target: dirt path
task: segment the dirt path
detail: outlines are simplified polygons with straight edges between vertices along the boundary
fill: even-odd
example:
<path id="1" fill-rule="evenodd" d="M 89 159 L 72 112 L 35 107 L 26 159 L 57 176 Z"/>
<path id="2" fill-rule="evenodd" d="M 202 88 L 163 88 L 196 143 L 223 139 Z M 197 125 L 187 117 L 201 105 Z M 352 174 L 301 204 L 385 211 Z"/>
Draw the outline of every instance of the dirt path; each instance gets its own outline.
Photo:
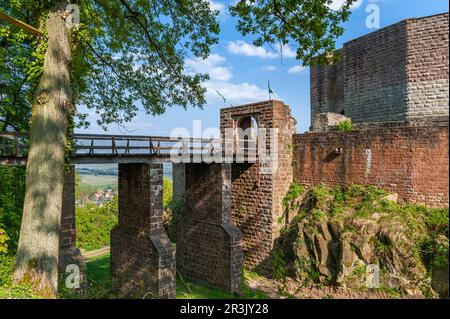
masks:
<path id="1" fill-rule="evenodd" d="M 83 258 L 85 261 L 93 258 L 102 256 L 107 254 L 110 253 L 110 247 L 108 246 L 95 250 L 89 251 L 80 250 Z"/>

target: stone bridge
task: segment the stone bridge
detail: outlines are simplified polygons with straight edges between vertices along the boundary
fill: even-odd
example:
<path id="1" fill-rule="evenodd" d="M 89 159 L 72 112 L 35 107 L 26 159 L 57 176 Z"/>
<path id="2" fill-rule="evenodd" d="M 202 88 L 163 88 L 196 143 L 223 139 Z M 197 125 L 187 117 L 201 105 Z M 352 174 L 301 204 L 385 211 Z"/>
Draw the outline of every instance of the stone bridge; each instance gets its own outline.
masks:
<path id="1" fill-rule="evenodd" d="M 131 296 L 141 296 L 145 293 L 161 298 L 174 298 L 176 291 L 176 271 L 186 277 L 215 286 L 234 293 L 240 293 L 242 267 L 270 269 L 269 257 L 279 228 L 277 220 L 282 214 L 281 200 L 292 179 L 292 153 L 290 149 L 295 122 L 291 117 L 289 107 L 278 101 L 268 101 L 260 103 L 222 109 L 220 115 L 221 137 L 223 141 L 226 128 L 277 128 L 278 132 L 275 138 L 268 136 L 265 146 L 272 159 L 276 158 L 278 169 L 268 173 L 261 169 L 269 164 L 258 160 L 226 163 L 207 163 L 199 159 L 202 154 L 210 156 L 224 151 L 216 139 L 175 138 L 152 136 L 131 136 L 74 134 L 75 147 L 70 164 L 118 163 L 119 221 L 111 234 L 111 270 L 114 282 L 122 292 Z M 70 173 L 65 175 L 62 216 L 60 232 L 60 267 L 62 272 L 68 264 L 81 263 L 80 253 L 76 247 L 75 210 L 75 176 L 73 165 Z M 163 229 L 163 161 L 173 161 L 173 152 L 179 156 L 185 156 L 183 162 L 173 164 L 174 189 L 174 200 L 181 200 L 184 204 L 182 217 L 177 227 L 176 250 Z M 0 165 L 26 165 L 27 136 L 3 132 L 0 136 Z M 238 141 L 242 138 L 237 134 L 232 138 Z M 276 150 L 271 147 L 275 142 Z"/>

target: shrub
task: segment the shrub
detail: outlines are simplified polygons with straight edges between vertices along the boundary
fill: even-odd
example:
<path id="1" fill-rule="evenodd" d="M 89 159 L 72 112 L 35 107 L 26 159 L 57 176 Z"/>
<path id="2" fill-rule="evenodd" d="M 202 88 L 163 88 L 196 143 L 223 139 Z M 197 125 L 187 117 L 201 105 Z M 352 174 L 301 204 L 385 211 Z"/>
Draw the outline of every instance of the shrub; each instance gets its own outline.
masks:
<path id="1" fill-rule="evenodd" d="M 8 243 L 9 237 L 4 230 L 0 226 L 0 254 L 7 254 L 8 252 Z"/>
<path id="2" fill-rule="evenodd" d="M 294 182 L 290 185 L 288 192 L 287 192 L 282 200 L 282 202 L 283 206 L 289 209 L 293 209 L 295 204 L 295 200 L 299 198 L 303 193 L 305 189 L 304 188 L 304 187 Z"/>
<path id="3" fill-rule="evenodd" d="M 337 131 L 346 132 L 354 130 L 354 127 L 351 121 L 352 120 L 346 120 L 339 122 L 335 127 Z"/>
<path id="4" fill-rule="evenodd" d="M 173 201 L 173 184 L 171 179 L 164 177 L 163 184 L 163 207 L 166 208 L 170 205 L 169 204 Z"/>
<path id="5" fill-rule="evenodd" d="M 175 243 L 176 241 L 176 232 L 178 223 L 181 219 L 184 205 L 183 204 L 183 199 L 178 201 L 173 201 L 169 203 L 164 212 L 164 227 L 167 234 L 170 240 Z"/>
<path id="6" fill-rule="evenodd" d="M 0 168 L 0 223 L 9 239 L 8 241 L 9 251 L 10 254 L 15 254 L 18 242 L 25 192 L 25 166 L 15 166 L 13 167 L 5 166 Z"/>
<path id="7" fill-rule="evenodd" d="M 93 250 L 101 248 L 110 244 L 110 232 L 118 224 L 118 199 L 116 195 L 113 199 L 102 206 L 96 206 L 92 204 L 89 204 L 84 207 L 76 208 L 76 219 L 77 241 L 77 247 L 87 250 Z"/>
<path id="8" fill-rule="evenodd" d="M 8 255 L 4 254 L 0 254 L 0 299 L 22 299 L 39 298 L 32 290 L 31 286 L 23 284 L 17 285 L 13 284 L 13 274 L 15 262 L 15 257 Z"/>

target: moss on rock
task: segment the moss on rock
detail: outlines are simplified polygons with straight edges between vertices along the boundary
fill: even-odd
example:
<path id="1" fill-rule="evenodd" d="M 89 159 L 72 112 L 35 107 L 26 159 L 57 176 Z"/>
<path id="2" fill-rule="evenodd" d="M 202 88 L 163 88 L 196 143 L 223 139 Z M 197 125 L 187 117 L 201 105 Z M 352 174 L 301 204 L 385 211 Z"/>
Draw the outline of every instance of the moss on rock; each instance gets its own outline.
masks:
<path id="1" fill-rule="evenodd" d="M 283 232 L 278 243 L 286 264 L 286 275 L 295 278 L 301 284 L 311 283 L 342 286 L 355 289 L 366 289 L 366 266 L 377 265 L 380 270 L 380 289 L 396 290 L 399 294 L 434 296 L 438 294 L 442 297 L 448 296 L 448 281 L 444 284 L 434 277 L 445 278 L 444 268 L 447 264 L 447 280 L 448 278 L 448 209 L 433 209 L 423 206 L 397 203 L 397 196 L 375 187 L 358 185 L 330 188 L 322 185 L 311 189 L 302 195 L 302 200 L 294 205 L 285 205 L 292 211 L 288 214 L 293 217 Z M 297 201 L 290 193 L 287 202 L 291 203 Z"/>

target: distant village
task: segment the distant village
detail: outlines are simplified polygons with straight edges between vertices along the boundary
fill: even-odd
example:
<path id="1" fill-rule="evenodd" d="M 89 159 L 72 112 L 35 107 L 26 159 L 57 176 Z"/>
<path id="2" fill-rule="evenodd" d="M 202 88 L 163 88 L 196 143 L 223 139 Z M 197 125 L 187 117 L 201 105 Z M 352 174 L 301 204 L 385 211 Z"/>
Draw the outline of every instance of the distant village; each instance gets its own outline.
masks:
<path id="1" fill-rule="evenodd" d="M 88 204 L 93 204 L 100 207 L 107 202 L 111 201 L 112 200 L 114 196 L 118 194 L 118 190 L 106 189 L 108 190 L 103 190 L 102 191 L 101 189 L 92 194 L 86 194 L 76 199 L 76 206 L 79 207 L 83 207 L 87 205 Z"/>
<path id="2" fill-rule="evenodd" d="M 117 165 L 106 165 L 102 166 L 87 165 L 83 166 L 79 166 L 75 169 L 80 176 L 89 176 L 90 178 L 87 182 L 84 181 L 78 186 L 80 191 L 75 201 L 77 207 L 83 207 L 90 203 L 100 207 L 112 200 L 114 196 L 118 195 L 118 190 L 110 181 L 99 183 L 102 185 L 99 185 L 98 180 L 103 180 L 104 177 L 112 176 L 117 177 L 118 175 L 118 170 Z M 164 177 L 167 178 L 172 179 L 172 167 L 170 163 L 164 163 Z M 95 179 L 95 183 L 89 183 Z"/>

